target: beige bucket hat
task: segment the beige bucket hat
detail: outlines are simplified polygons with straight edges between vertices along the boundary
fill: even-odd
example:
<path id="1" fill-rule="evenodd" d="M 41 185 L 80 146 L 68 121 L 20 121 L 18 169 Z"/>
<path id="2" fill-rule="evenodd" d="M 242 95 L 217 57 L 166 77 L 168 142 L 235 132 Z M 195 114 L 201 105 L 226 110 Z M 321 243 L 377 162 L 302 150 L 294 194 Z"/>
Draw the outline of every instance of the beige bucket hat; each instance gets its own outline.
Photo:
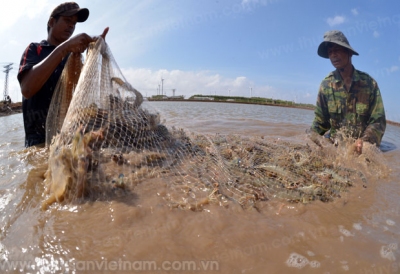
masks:
<path id="1" fill-rule="evenodd" d="M 352 51 L 353 55 L 359 55 L 350 45 L 347 39 L 344 34 L 340 31 L 336 30 L 331 30 L 333 31 L 327 31 L 324 35 L 324 41 L 319 45 L 318 50 L 318 55 L 324 58 L 329 58 L 328 53 L 327 47 L 329 43 L 334 43 L 343 47 L 347 48 Z"/>

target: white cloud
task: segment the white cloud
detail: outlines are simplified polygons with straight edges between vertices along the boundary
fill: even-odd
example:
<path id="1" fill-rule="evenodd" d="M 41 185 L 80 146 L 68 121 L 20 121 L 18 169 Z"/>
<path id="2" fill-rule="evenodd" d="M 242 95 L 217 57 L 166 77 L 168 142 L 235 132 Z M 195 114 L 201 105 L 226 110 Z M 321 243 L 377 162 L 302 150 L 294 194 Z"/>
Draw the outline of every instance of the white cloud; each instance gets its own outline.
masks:
<path id="1" fill-rule="evenodd" d="M 336 16 L 333 18 L 329 18 L 328 17 L 327 22 L 329 26 L 333 26 L 341 24 L 345 22 L 345 17 L 343 16 Z"/>
<path id="2" fill-rule="evenodd" d="M 399 68 L 398 66 L 391 66 L 389 70 L 390 72 L 394 72 L 400 69 Z"/>
<path id="3" fill-rule="evenodd" d="M 30 19 L 36 18 L 41 16 L 50 14 L 49 10 L 53 9 L 55 4 L 50 4 L 48 0 L 37 0 L 33 1 L 19 0 L 15 0 L 11 1 L 2 1 L 1 5 L 0 14 L 1 21 L 0 22 L 0 33 L 10 28 L 22 18 L 27 17 Z"/>
<path id="4" fill-rule="evenodd" d="M 359 14 L 357 9 L 355 8 L 351 10 L 352 14 L 356 16 Z"/>
<path id="5" fill-rule="evenodd" d="M 14 40 L 10 40 L 9 43 L 11 46 L 20 46 L 22 45 L 18 42 L 20 41 Z"/>
<path id="6" fill-rule="evenodd" d="M 241 2 L 241 6 L 247 8 L 245 9 L 250 9 L 255 6 L 258 5 L 260 5 L 265 6 L 269 4 L 278 2 L 280 0 L 242 0 Z"/>
<path id="7" fill-rule="evenodd" d="M 252 96 L 265 97 L 270 97 L 276 92 L 271 86 L 255 86 L 246 76 L 240 76 L 233 78 L 224 77 L 219 74 L 208 71 L 196 71 L 168 70 L 163 69 L 155 71 L 148 69 L 136 69 L 130 68 L 121 70 L 128 82 L 145 96 L 152 96 L 160 93 L 158 90 L 162 83 L 163 95 L 172 96 L 172 89 L 175 89 L 175 95 L 184 95 L 186 99 L 195 94 L 233 96 L 241 96 L 248 97 L 250 92 L 250 85 L 252 88 Z M 160 80 L 164 79 L 163 84 Z"/>
<path id="8" fill-rule="evenodd" d="M 257 4 L 266 4 L 267 1 L 265 0 L 242 0 L 242 4 L 241 2 L 242 5 Z"/>
<path id="9" fill-rule="evenodd" d="M 304 98 L 310 98 L 311 97 L 311 93 L 307 92 L 308 93 L 304 94 Z"/>
<path id="10" fill-rule="evenodd" d="M 124 69 L 122 67 L 121 72 L 129 83 L 147 97 L 160 94 L 162 88 L 165 95 L 170 96 L 174 95 L 172 89 L 175 89 L 175 95 L 184 95 L 186 99 L 195 94 L 250 97 L 250 92 L 253 97 L 276 98 L 287 100 L 292 100 L 290 96 L 287 98 L 280 92 L 270 86 L 257 86 L 245 76 L 240 76 L 232 78 L 222 76 L 222 75 L 208 71 L 195 71 L 167 70 L 163 69 L 157 70 L 143 69 L 145 68 L 136 69 L 132 68 Z M 16 79 L 16 69 L 12 69 L 10 77 L 14 80 L 9 82 L 9 94 L 13 101 L 21 101 L 21 97 L 19 85 Z M 164 79 L 162 87 L 161 79 Z"/>
<path id="11" fill-rule="evenodd" d="M 375 30 L 373 33 L 374 38 L 378 38 L 380 35 L 380 33 L 379 32 Z"/>

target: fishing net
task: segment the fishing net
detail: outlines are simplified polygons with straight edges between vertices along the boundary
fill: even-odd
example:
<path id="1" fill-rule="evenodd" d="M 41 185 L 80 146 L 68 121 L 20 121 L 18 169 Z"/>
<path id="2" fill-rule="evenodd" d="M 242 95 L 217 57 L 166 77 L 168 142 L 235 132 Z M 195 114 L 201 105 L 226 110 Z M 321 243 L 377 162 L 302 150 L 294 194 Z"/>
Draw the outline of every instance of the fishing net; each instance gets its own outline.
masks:
<path id="1" fill-rule="evenodd" d="M 239 204 L 244 208 L 255 207 L 260 203 L 273 199 L 281 199 L 285 201 L 306 203 L 314 200 L 331 201 L 355 184 L 365 184 L 366 180 L 361 172 L 343 167 L 326 155 L 306 144 L 299 144 L 257 137 L 218 134 L 214 135 L 196 134 L 181 128 L 169 127 L 162 123 L 160 114 L 152 109 L 148 102 L 143 102 L 142 95 L 127 82 L 117 65 L 107 44 L 100 37 L 89 49 L 83 65 L 81 55 L 70 55 L 52 101 L 48 117 L 46 142 L 49 149 L 48 169 L 45 175 L 46 194 L 42 207 L 46 208 L 54 202 L 66 202 L 113 198 L 132 194 L 138 185 L 148 183 L 156 177 L 160 186 L 159 199 L 168 206 L 201 211 L 208 203 L 226 206 L 232 203 Z"/>

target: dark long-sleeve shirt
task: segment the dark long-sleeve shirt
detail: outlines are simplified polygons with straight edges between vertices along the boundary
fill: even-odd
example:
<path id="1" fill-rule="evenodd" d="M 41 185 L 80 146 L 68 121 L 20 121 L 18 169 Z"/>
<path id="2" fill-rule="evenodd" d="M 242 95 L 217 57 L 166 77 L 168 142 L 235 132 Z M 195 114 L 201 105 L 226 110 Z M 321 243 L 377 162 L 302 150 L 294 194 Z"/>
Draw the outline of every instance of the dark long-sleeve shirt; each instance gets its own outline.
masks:
<path id="1" fill-rule="evenodd" d="M 39 144 L 45 142 L 45 128 L 46 120 L 51 100 L 58 81 L 61 75 L 63 69 L 67 59 L 68 58 L 64 58 L 50 77 L 38 92 L 29 99 L 23 98 L 22 103 L 25 134 L 25 145 L 26 147 Z M 19 82 L 21 80 L 21 76 L 24 71 L 29 70 L 35 65 L 39 63 L 47 57 L 56 47 L 51 45 L 45 40 L 44 40 L 39 43 L 31 43 L 24 52 L 21 58 L 20 65 L 17 77 Z"/>

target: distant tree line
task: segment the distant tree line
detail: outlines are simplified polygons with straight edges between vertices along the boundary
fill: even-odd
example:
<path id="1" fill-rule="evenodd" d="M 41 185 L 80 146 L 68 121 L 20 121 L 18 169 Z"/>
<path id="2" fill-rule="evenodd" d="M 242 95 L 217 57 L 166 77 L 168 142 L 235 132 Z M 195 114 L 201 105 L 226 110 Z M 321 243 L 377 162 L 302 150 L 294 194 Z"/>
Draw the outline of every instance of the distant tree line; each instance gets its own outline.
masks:
<path id="1" fill-rule="evenodd" d="M 265 105 L 273 105 L 280 106 L 297 107 L 310 109 L 314 109 L 315 106 L 312 104 L 294 103 L 296 102 L 277 99 L 257 97 L 248 97 L 232 96 L 210 95 L 206 95 L 196 94 L 187 99 L 187 101 L 204 101 L 217 102 L 240 103 L 254 104 Z M 148 99 L 151 101 L 159 101 L 184 100 L 184 97 L 182 96 L 179 98 L 173 98 L 165 96 L 159 95 L 155 95 Z"/>
<path id="2" fill-rule="evenodd" d="M 188 100 L 197 100 L 201 98 L 202 98 L 218 102 L 225 102 L 248 103 L 253 104 L 270 105 L 289 106 L 296 107 L 300 107 L 314 109 L 315 106 L 312 104 L 294 103 L 296 102 L 277 99 L 258 97 L 248 97 L 232 96 L 210 95 L 205 95 L 197 94 L 199 95 L 194 95 L 189 98 Z"/>

